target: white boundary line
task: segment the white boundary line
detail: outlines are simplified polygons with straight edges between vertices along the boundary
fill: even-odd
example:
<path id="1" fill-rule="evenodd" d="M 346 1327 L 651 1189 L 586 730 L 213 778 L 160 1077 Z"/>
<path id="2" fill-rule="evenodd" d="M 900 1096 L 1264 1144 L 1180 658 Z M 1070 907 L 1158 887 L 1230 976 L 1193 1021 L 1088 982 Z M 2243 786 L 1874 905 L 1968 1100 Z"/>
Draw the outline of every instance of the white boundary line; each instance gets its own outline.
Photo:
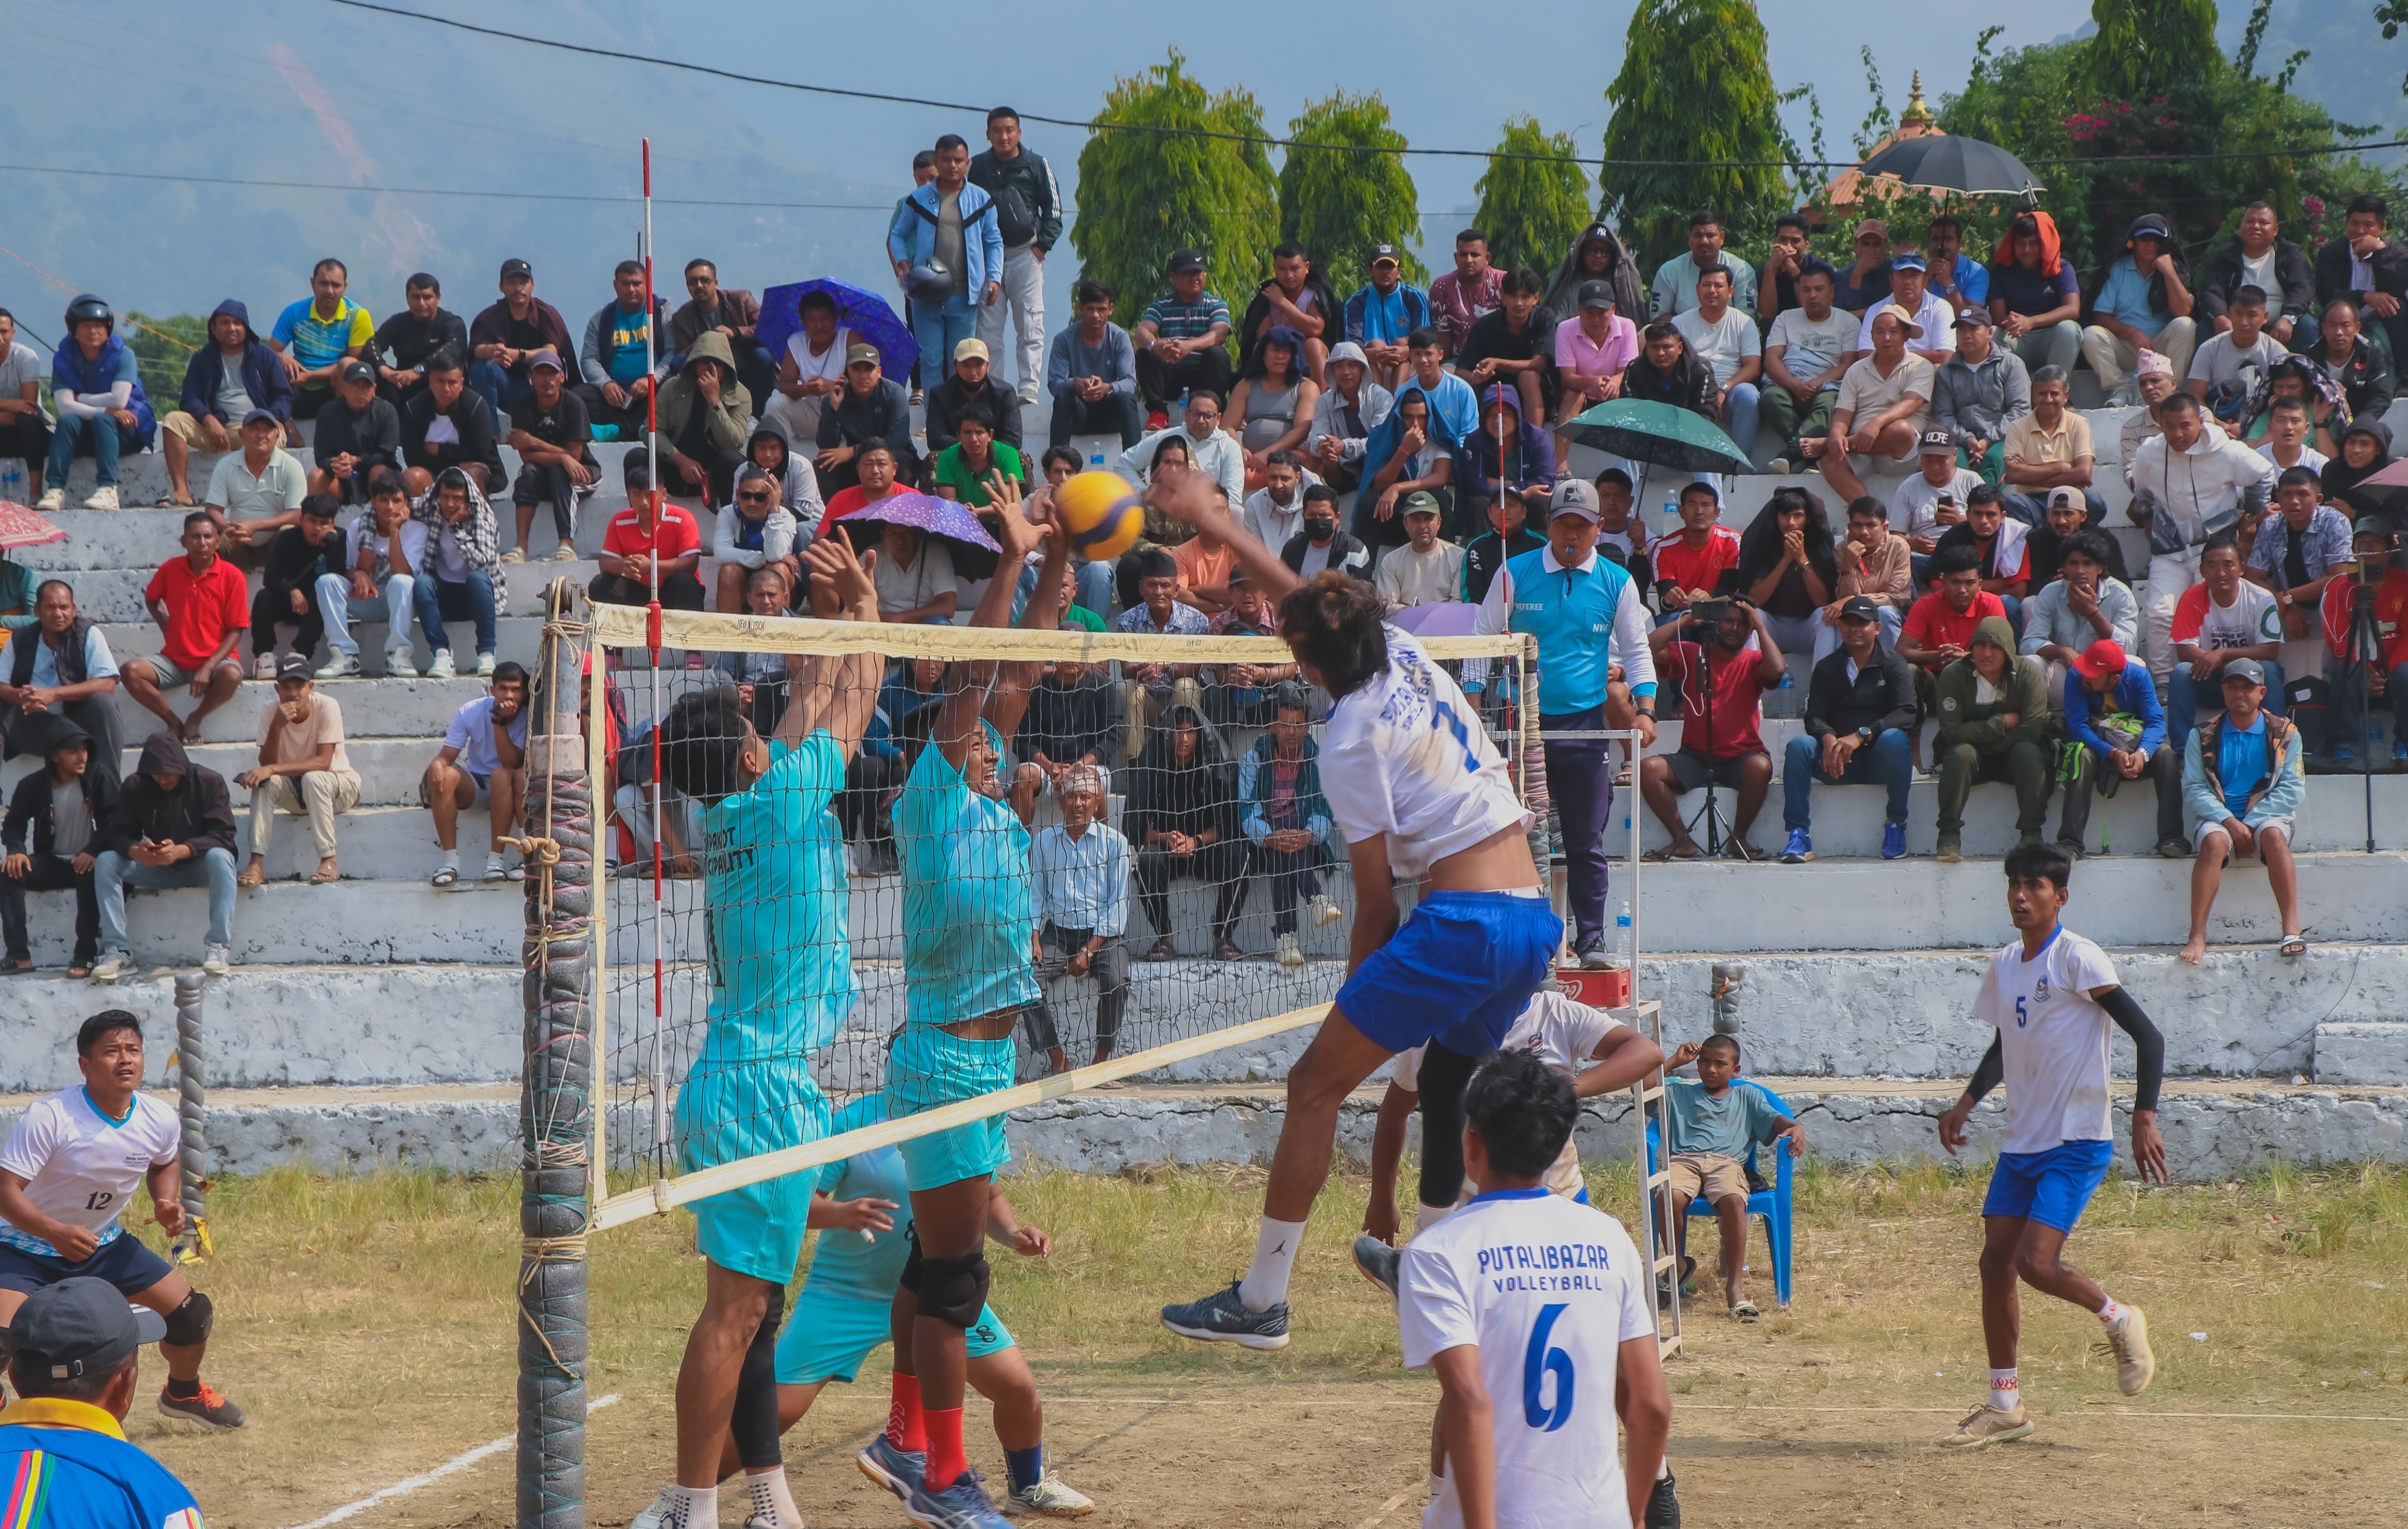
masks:
<path id="1" fill-rule="evenodd" d="M 400 1480 L 296 1528 L 301 1529 L 324 1529 L 398 1497 L 403 1496 L 465 1470 L 514 1445 L 517 1435 L 513 1433 L 467 1450 L 424 1473 Z M 588 1416 L 620 1401 L 620 1395 L 613 1393 L 589 1403 Z"/>

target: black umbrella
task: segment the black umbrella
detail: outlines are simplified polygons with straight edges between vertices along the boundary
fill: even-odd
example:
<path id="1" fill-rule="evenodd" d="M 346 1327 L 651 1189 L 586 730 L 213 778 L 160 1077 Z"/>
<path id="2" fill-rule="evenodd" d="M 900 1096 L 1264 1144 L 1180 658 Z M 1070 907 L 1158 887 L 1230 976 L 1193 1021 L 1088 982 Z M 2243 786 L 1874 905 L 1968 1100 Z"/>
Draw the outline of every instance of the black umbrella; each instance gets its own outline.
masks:
<path id="1" fill-rule="evenodd" d="M 1862 162 L 1856 168 L 1865 178 L 1892 177 L 1909 187 L 1970 195 L 2032 195 L 2043 186 L 2039 178 L 2014 155 L 1995 145 L 1956 135 L 1931 134 L 1899 140 Z"/>

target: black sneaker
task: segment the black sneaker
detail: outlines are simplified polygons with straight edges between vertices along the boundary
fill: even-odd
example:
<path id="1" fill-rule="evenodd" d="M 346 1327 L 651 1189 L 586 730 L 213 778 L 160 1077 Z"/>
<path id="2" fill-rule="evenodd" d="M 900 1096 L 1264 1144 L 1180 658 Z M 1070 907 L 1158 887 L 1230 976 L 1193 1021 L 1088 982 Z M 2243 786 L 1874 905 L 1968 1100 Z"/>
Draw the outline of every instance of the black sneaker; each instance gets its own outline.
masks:
<path id="1" fill-rule="evenodd" d="M 1232 1342 L 1254 1349 L 1276 1349 L 1287 1346 L 1289 1307 L 1283 1301 L 1259 1312 L 1248 1308 L 1239 1295 L 1240 1282 L 1233 1281 L 1229 1287 L 1195 1303 L 1165 1305 L 1160 1313 L 1164 1327 L 1182 1336 L 1207 1342 Z"/>
<path id="2" fill-rule="evenodd" d="M 1675 1479 L 1668 1469 L 1654 1484 L 1642 1516 L 1642 1529 L 1680 1529 L 1681 1512 L 1675 1491 Z"/>
<path id="3" fill-rule="evenodd" d="M 1394 1299 L 1398 1293 L 1401 1251 L 1377 1238 L 1366 1233 L 1357 1236 L 1353 1245 L 1353 1259 L 1357 1269 L 1364 1277 L 1385 1291 Z"/>

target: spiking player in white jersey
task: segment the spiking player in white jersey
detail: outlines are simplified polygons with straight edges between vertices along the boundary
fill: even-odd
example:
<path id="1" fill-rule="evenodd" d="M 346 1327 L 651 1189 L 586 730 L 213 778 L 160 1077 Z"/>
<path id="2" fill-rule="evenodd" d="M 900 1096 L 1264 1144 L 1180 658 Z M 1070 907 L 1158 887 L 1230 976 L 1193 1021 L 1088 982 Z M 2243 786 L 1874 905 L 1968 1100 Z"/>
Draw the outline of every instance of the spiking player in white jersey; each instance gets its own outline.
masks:
<path id="1" fill-rule="evenodd" d="M 1347 1096 L 1392 1055 L 1429 1042 L 1428 1057 L 1480 1058 L 1493 1052 L 1546 976 L 1563 938 L 1525 834 L 1528 818 L 1472 705 L 1411 636 L 1383 622 L 1383 602 L 1369 584 L 1335 570 L 1302 584 L 1279 557 L 1238 526 L 1207 480 L 1176 472 L 1158 476 L 1152 491 L 1158 507 L 1227 541 L 1254 584 L 1278 601 L 1279 629 L 1307 678 L 1335 699 L 1318 759 L 1324 792 L 1346 841 L 1358 903 L 1349 947 L 1349 974 L 1313 1040 L 1292 1071 L 1254 1258 L 1242 1279 L 1201 1300 L 1164 1306 L 1163 1324 L 1182 1336 L 1274 1349 L 1288 1342 L 1287 1284 L 1308 1215 L 1329 1169 L 1339 1109 Z M 1385 890 L 1398 878 L 1421 881 L 1421 897 L 1407 918 Z"/>
<path id="2" fill-rule="evenodd" d="M 1648 1272 L 1628 1233 L 1614 1218 L 1548 1191 L 1543 1177 L 1570 1136 L 1578 1107 L 1570 1077 L 1529 1051 L 1509 1048 L 1481 1064 L 1465 1089 L 1467 1170 L 1484 1189 L 1463 1209 L 1415 1238 L 1401 1258 L 1398 1296 L 1404 1363 L 1439 1375 L 1447 1469 L 1442 1489 L 1424 1515 L 1426 1529 L 1627 1529 L 1641 1521 L 1656 1483 L 1670 1417 Z M 1617 1420 L 1627 1435 L 1627 1463 L 1617 1457 Z"/>
<path id="3" fill-rule="evenodd" d="M 2111 960 L 2094 943 L 2061 927 L 2073 858 L 2058 845 L 2034 841 L 2017 845 L 2004 859 L 2010 915 L 2021 937 L 1995 954 L 1975 1005 L 1975 1017 L 1997 1032 L 1961 1098 L 1939 1119 L 1939 1138 L 1952 1156 L 1965 1146 L 1967 1118 L 1982 1098 L 2003 1079 L 2008 1089 L 2009 1121 L 1983 1209 L 1985 1234 L 1980 1260 L 1983 1321 L 1990 1367 L 1990 1393 L 1942 1443 L 1966 1449 L 2027 1437 L 2033 1432 L 2020 1392 L 2016 1357 L 2020 1324 L 2018 1280 L 2097 1315 L 2116 1360 L 2118 1387 L 2128 1397 L 2145 1389 L 2155 1373 L 2144 1317 L 2138 1307 L 2118 1302 L 2061 1257 L 2064 1244 L 2112 1163 L 2114 1144 L 2110 1089 L 2110 1021 L 2131 1036 L 2137 1051 L 2137 1086 L 2130 1131 L 2133 1161 L 2146 1181 L 2167 1180 L 2164 1147 L 2154 1119 L 2163 1071 L 2163 1037 L 2116 978 Z"/>

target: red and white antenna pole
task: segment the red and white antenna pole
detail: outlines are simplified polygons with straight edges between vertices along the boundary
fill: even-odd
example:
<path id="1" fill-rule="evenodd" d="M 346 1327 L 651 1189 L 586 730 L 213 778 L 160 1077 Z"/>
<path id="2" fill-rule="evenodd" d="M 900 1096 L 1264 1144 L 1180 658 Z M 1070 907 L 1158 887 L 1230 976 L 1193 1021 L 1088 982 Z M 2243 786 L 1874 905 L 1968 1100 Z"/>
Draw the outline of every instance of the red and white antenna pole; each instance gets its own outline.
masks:
<path id="1" fill-rule="evenodd" d="M 655 312 L 652 281 L 652 170 L 649 137 L 642 139 L 642 226 L 638 251 L 644 280 L 646 375 L 648 379 L 645 452 L 649 470 L 647 491 L 653 546 L 648 572 L 647 642 L 651 673 L 651 812 L 652 837 L 652 978 L 654 1019 L 652 1052 L 653 1147 L 665 1151 L 668 1144 L 665 983 L 665 947 L 667 936 L 664 904 L 665 864 L 662 846 L 666 821 L 661 763 L 661 724 L 665 714 L 661 657 L 662 624 L 657 551 L 662 522 L 663 492 L 658 469 L 656 342 L 652 321 Z"/>

